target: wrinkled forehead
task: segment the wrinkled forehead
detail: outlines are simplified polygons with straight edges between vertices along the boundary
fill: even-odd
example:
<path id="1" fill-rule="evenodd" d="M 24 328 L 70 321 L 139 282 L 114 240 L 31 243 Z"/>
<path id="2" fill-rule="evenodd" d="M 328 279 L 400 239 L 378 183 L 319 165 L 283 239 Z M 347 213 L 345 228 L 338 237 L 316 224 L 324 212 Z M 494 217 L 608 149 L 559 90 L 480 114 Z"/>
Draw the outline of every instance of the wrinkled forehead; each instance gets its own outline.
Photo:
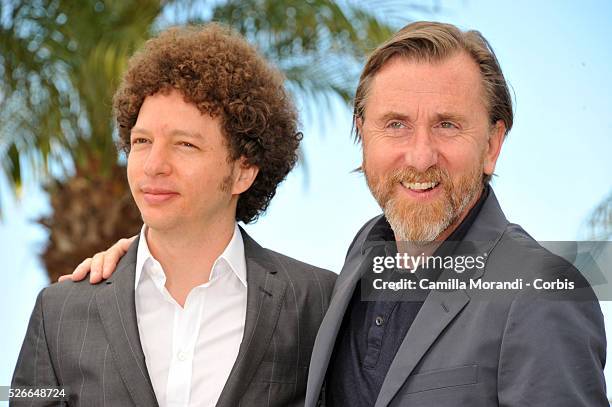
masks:
<path id="1" fill-rule="evenodd" d="M 393 107 L 398 108 L 416 103 L 433 108 L 447 110 L 454 106 L 459 109 L 487 109 L 485 93 L 481 75 L 477 64 L 465 53 L 456 53 L 449 57 L 438 60 L 422 60 L 401 56 L 396 56 L 390 59 L 375 73 L 367 90 L 365 105 L 365 112 Z"/>

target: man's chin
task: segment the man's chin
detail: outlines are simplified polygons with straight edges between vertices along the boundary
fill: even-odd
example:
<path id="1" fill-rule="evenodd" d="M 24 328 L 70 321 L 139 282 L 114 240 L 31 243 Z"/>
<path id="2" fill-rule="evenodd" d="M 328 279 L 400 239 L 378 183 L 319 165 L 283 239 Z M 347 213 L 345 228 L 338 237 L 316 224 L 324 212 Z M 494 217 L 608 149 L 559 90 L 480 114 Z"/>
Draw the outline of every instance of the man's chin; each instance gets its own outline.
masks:
<path id="1" fill-rule="evenodd" d="M 167 216 L 152 216 L 142 215 L 143 221 L 147 226 L 147 228 L 156 232 L 167 232 L 176 228 L 176 221 Z"/>
<path id="2" fill-rule="evenodd" d="M 385 215 L 395 234 L 397 240 L 413 242 L 416 244 L 427 244 L 433 241 L 449 226 L 452 216 L 447 205 L 438 200 L 429 204 L 409 204 L 399 205 L 394 207 L 393 202 L 385 210 Z"/>
<path id="3" fill-rule="evenodd" d="M 398 241 L 408 242 L 414 246 L 427 246 L 433 242 L 445 231 L 447 222 L 439 221 L 441 222 L 432 222 L 425 224 L 421 224 L 414 227 L 414 224 L 411 224 L 403 222 L 393 222 L 389 221 Z"/>

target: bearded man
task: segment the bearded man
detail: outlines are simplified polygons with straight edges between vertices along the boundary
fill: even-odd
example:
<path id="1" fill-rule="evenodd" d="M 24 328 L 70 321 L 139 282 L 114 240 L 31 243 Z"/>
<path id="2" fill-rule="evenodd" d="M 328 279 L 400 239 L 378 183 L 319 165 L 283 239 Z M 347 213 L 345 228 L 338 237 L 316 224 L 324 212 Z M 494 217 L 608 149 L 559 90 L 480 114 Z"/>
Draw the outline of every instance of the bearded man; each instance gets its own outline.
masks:
<path id="1" fill-rule="evenodd" d="M 520 226 L 508 223 L 489 184 L 505 137 L 514 123 L 509 89 L 496 57 L 485 38 L 477 31 L 462 32 L 453 25 L 425 22 L 409 24 L 371 54 L 362 73 L 355 96 L 354 127 L 363 149 L 363 170 L 371 192 L 385 213 L 365 223 L 352 242 L 315 343 L 309 373 L 306 406 L 314 406 L 320 398 L 328 407 L 347 406 L 607 406 L 604 375 L 606 345 L 603 316 L 592 290 L 576 269 L 535 242 Z M 402 301 L 392 296 L 362 297 L 376 256 L 394 257 L 398 252 L 431 253 L 430 242 L 447 243 L 436 250 L 449 252 L 452 242 L 470 243 L 470 252 L 485 259 L 484 265 L 466 278 L 472 281 L 570 281 L 581 294 L 562 291 L 542 293 L 526 284 L 522 289 L 484 295 L 476 289 L 428 290 Z M 427 277 L 428 270 L 420 270 L 420 276 L 439 281 L 458 275 L 449 269 Z M 376 243 L 391 241 L 392 247 Z"/>

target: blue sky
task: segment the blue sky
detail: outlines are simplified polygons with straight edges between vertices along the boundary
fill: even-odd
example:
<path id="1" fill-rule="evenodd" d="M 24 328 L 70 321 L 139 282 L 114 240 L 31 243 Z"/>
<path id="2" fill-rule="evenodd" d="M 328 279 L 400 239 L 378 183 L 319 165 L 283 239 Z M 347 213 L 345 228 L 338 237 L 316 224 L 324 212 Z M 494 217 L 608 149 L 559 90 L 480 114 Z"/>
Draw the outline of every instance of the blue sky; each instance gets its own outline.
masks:
<path id="1" fill-rule="evenodd" d="M 483 0 L 448 3 L 434 19 L 481 31 L 495 49 L 505 74 L 515 93 L 515 124 L 502 150 L 493 187 L 509 220 L 520 224 L 537 240 L 574 240 L 582 237 L 583 223 L 590 212 L 612 189 L 612 83 L 609 76 L 612 63 L 612 1 L 531 1 L 492 2 Z M 337 103 L 335 108 L 303 126 L 305 135 L 303 146 L 308 160 L 308 173 L 298 167 L 280 188 L 267 213 L 257 223 L 246 228 L 262 245 L 314 264 L 339 272 L 348 245 L 361 225 L 379 211 L 366 186 L 362 176 L 351 172 L 361 162 L 361 150 L 350 137 L 350 111 Z M 45 239 L 45 233 L 30 221 L 48 210 L 48 203 L 40 188 L 31 185 L 26 188 L 22 203 L 4 206 L 4 223 L 0 225 L 0 263 L 2 267 L 2 283 L 0 287 L 0 309 L 4 334 L 0 339 L 2 358 L 0 365 L 0 385 L 8 385 L 36 294 L 46 283 L 45 276 L 36 258 Z M 612 305 L 602 303 L 609 329 L 612 329 Z M 7 196 L 7 185 L 0 183 L 0 195 Z M 417 14 L 417 18 L 431 19 L 431 16 Z"/>

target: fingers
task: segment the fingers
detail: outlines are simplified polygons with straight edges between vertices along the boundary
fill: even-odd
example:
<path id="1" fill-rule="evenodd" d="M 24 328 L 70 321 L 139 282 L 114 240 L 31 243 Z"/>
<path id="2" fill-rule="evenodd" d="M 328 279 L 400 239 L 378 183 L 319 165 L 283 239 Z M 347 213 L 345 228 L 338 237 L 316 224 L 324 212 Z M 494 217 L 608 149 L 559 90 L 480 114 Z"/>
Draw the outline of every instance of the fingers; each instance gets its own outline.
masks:
<path id="1" fill-rule="evenodd" d="M 114 271 L 120 259 L 128 250 L 131 244 L 133 243 L 137 236 L 134 236 L 128 239 L 121 239 L 107 250 L 96 254 L 91 258 L 86 259 L 76 267 L 72 274 L 63 275 L 59 277 L 58 282 L 69 280 L 76 281 L 82 281 L 89 272 L 90 276 L 89 280 L 91 284 L 96 284 L 105 279 L 109 278 Z"/>
<path id="2" fill-rule="evenodd" d="M 58 282 L 69 280 L 76 281 L 80 281 L 84 279 L 90 271 L 91 267 L 92 258 L 87 258 L 76 267 L 74 271 L 70 274 L 63 275 L 58 278 Z"/>
<path id="3" fill-rule="evenodd" d="M 65 274 L 67 275 L 63 275 L 58 278 L 58 282 L 60 282 L 68 280 L 72 280 L 72 274 Z"/>
<path id="4" fill-rule="evenodd" d="M 121 239 L 117 242 L 119 244 L 125 254 L 127 252 L 131 244 L 133 243 L 137 236 L 132 236 L 131 238 L 127 238 Z"/>
<path id="5" fill-rule="evenodd" d="M 100 252 L 96 254 L 92 257 L 91 266 L 90 277 L 89 279 L 91 284 L 99 283 L 102 279 L 102 271 L 105 260 L 105 252 Z"/>
<path id="6" fill-rule="evenodd" d="M 106 279 L 111 276 L 115 269 L 120 259 L 127 251 L 129 247 L 134 240 L 135 236 L 129 239 L 121 239 L 118 241 L 105 252 L 104 253 L 104 257 L 101 278 Z"/>
<path id="7" fill-rule="evenodd" d="M 69 279 L 73 281 L 80 281 L 84 279 L 90 271 L 92 258 L 87 258 L 76 267 L 72 274 L 65 275 L 60 277 L 59 281 L 63 281 Z"/>

